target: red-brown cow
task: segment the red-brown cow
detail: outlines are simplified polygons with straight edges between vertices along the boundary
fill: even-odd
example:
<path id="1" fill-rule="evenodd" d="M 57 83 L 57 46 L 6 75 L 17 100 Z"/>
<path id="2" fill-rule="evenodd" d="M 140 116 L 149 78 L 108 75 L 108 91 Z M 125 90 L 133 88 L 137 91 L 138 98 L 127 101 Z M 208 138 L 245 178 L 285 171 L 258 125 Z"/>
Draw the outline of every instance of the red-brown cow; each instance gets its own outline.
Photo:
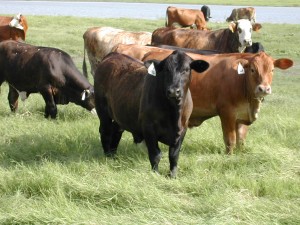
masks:
<path id="1" fill-rule="evenodd" d="M 170 176 L 175 178 L 180 148 L 186 132 L 189 117 L 192 110 L 192 101 L 189 89 L 192 68 L 202 73 L 208 66 L 207 62 L 200 60 L 193 60 L 181 51 L 175 51 L 165 59 L 161 61 L 154 60 L 148 61 L 144 64 L 140 61 L 123 54 L 115 53 L 111 53 L 101 62 L 97 68 L 94 79 L 96 109 L 100 120 L 100 126 L 99 130 L 101 138 L 101 142 L 106 155 L 114 155 L 118 146 L 121 137 L 124 130 L 131 132 L 136 143 L 145 140 L 152 169 L 158 172 L 158 165 L 161 158 L 161 152 L 157 142 L 161 142 L 169 146 Z"/>
<path id="2" fill-rule="evenodd" d="M 246 7 L 248 8 L 237 8 L 233 9 L 231 15 L 225 20 L 228 22 L 241 20 L 239 19 L 248 19 L 250 22 L 255 23 L 256 21 L 256 13 L 255 8 L 251 7 Z"/>
<path id="3" fill-rule="evenodd" d="M 257 31 L 261 28 L 261 24 L 251 24 L 249 20 L 242 19 L 236 22 L 229 23 L 229 28 L 225 29 L 221 29 L 213 31 L 195 30 L 191 29 L 173 28 L 165 27 L 156 29 L 152 34 L 152 38 L 151 45 L 172 45 L 185 48 L 189 48 L 209 50 L 216 50 L 225 53 L 239 52 L 243 52 L 247 46 L 252 46 L 252 30 Z"/>
<path id="4" fill-rule="evenodd" d="M 21 14 L 18 14 L 13 17 L 4 16 L 0 16 L 0 41 L 7 40 L 12 40 L 25 41 L 26 35 L 27 29 L 28 31 L 28 26 L 27 22 L 26 17 Z"/>
<path id="5" fill-rule="evenodd" d="M 192 81 L 190 86 L 193 102 L 193 110 L 189 122 L 189 127 L 199 126 L 204 121 L 215 116 L 219 116 L 221 120 L 223 135 L 227 153 L 232 153 L 234 146 L 243 144 L 246 137 L 248 125 L 252 124 L 258 117 L 260 106 L 264 97 L 271 93 L 271 84 L 273 76 L 273 68 L 287 69 L 293 65 L 293 61 L 285 58 L 275 59 L 263 52 L 257 54 L 245 53 L 219 54 L 217 55 L 203 55 L 187 53 L 193 60 L 202 59 L 207 61 L 210 65 L 209 69 L 202 73 L 201 75 L 192 70 Z M 172 51 L 167 49 L 165 53 L 159 52 L 148 52 L 143 60 L 156 59 L 162 59 L 169 55 Z"/>
<path id="6" fill-rule="evenodd" d="M 195 25 L 198 30 L 207 30 L 206 24 L 206 20 L 202 11 L 197 9 L 189 9 L 179 8 L 171 6 L 169 6 L 166 11 L 166 21 L 165 26 L 168 27 L 172 27 L 174 24 L 178 24 L 182 27 L 189 27 L 193 28 Z"/>

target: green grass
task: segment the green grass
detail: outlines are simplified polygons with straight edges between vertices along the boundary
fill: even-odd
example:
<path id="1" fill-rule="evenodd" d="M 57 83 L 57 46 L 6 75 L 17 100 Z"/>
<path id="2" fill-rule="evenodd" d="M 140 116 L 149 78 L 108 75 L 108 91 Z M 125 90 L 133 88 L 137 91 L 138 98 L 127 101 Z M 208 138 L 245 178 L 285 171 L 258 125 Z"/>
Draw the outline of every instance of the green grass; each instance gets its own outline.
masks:
<path id="1" fill-rule="evenodd" d="M 99 120 L 84 109 L 73 104 L 58 106 L 58 120 L 43 119 L 44 101 L 40 95 L 33 94 L 24 102 L 20 102 L 18 112 L 14 114 L 10 112 L 7 100 L 8 84 L 2 84 L 0 99 L 0 224 L 187 224 L 300 224 L 300 107 L 299 85 L 300 81 L 300 49 L 298 41 L 300 34 L 300 25 L 263 24 L 262 30 L 254 36 L 254 41 L 261 41 L 267 52 L 275 58 L 286 57 L 293 59 L 295 63 L 294 67 L 285 71 L 276 69 L 272 87 L 273 92 L 264 102 L 258 119 L 250 128 L 245 148 L 237 151 L 231 156 L 226 155 L 221 132 L 220 122 L 217 117 L 207 121 L 201 126 L 189 130 L 184 141 L 179 161 L 178 179 L 170 179 L 166 177 L 169 166 L 166 146 L 161 145 L 164 155 L 159 168 L 161 175 L 152 173 L 146 151 L 134 145 L 130 133 L 124 133 L 119 147 L 117 160 L 105 158 L 99 140 L 98 128 Z M 35 16 L 28 16 L 29 27 L 27 42 L 33 44 L 60 48 L 70 54 L 81 70 L 83 55 L 83 41 L 82 36 L 86 29 L 93 26 L 111 26 L 131 30 L 151 31 L 165 24 L 163 20 L 100 19 L 84 18 Z M 215 30 L 228 25 L 208 23 Z"/>

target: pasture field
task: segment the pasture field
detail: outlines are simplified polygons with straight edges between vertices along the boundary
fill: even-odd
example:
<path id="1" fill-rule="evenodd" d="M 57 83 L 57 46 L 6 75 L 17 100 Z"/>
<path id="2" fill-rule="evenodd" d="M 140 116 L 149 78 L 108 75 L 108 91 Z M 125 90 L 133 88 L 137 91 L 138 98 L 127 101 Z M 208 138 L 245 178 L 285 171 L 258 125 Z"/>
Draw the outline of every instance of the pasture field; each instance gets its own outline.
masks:
<path id="1" fill-rule="evenodd" d="M 20 102 L 18 112 L 14 114 L 10 112 L 7 99 L 8 86 L 4 83 L 1 88 L 0 101 L 0 224 L 165 224 L 300 224 L 300 85 L 300 48 L 299 43 L 300 25 L 278 24 L 263 24 L 262 30 L 254 35 L 253 40 L 262 42 L 266 51 L 275 58 L 286 57 L 294 60 L 295 65 L 287 71 L 276 69 L 272 87 L 273 93 L 264 100 L 258 120 L 250 127 L 245 148 L 236 150 L 231 157 L 225 154 L 219 118 L 215 117 L 205 122 L 202 126 L 188 130 L 179 159 L 178 179 L 170 179 L 166 177 L 169 167 L 167 146 L 161 145 L 164 156 L 160 164 L 160 175 L 151 172 L 150 165 L 146 151 L 134 145 L 130 134 L 125 132 L 118 149 L 118 156 L 115 160 L 105 158 L 99 141 L 98 129 L 100 120 L 84 109 L 73 104 L 58 107 L 58 118 L 54 120 L 44 118 L 44 102 L 40 94 L 33 94 L 24 102 Z M 29 29 L 26 42 L 36 45 L 56 47 L 68 52 L 81 70 L 83 55 L 83 41 L 82 36 L 86 29 L 93 26 L 110 26 L 135 31 L 151 31 L 164 25 L 164 20 L 143 20 L 32 16 L 28 16 Z M 228 25 L 208 23 L 214 30 Z M 93 83 L 91 75 L 89 79 Z"/>

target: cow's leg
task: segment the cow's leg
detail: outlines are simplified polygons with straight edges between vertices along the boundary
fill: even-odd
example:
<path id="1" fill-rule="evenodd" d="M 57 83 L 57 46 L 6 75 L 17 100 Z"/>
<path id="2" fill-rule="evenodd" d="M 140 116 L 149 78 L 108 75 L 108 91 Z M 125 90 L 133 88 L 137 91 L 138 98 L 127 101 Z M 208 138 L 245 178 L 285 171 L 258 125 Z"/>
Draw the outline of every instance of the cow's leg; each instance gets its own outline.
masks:
<path id="1" fill-rule="evenodd" d="M 10 108 L 12 112 L 15 112 L 17 110 L 18 106 L 18 100 L 19 94 L 16 89 L 12 87 L 9 84 L 9 88 L 8 99 Z"/>
<path id="2" fill-rule="evenodd" d="M 237 137 L 236 135 L 237 139 L 236 142 L 238 147 L 243 147 L 244 145 L 244 144 L 248 130 L 248 126 L 243 124 L 237 123 L 236 125 L 236 129 L 237 135 L 236 133 Z"/>
<path id="3" fill-rule="evenodd" d="M 114 121 L 113 123 L 112 121 L 112 137 L 110 146 L 110 150 L 113 154 L 117 152 L 117 148 L 119 144 L 122 134 L 124 131 L 125 130 L 121 129 L 119 125 Z"/>
<path id="4" fill-rule="evenodd" d="M 43 88 L 40 92 L 43 97 L 46 104 L 45 109 L 45 118 L 48 118 L 49 116 L 49 114 L 52 119 L 55 119 L 57 114 L 57 107 L 55 103 L 54 98 L 51 87 L 49 86 L 44 89 Z"/>
<path id="5" fill-rule="evenodd" d="M 115 152 L 112 151 L 111 148 L 112 139 L 113 129 L 112 119 L 105 113 L 99 113 L 100 123 L 99 131 L 101 140 L 102 148 L 103 146 L 104 154 L 109 157 L 110 157 L 114 156 Z"/>
<path id="6" fill-rule="evenodd" d="M 169 153 L 170 171 L 170 176 L 171 178 L 175 178 L 177 173 L 177 166 L 179 155 L 179 154 L 181 147 L 182 143 L 186 133 L 186 129 L 185 129 L 182 134 L 180 138 L 177 143 L 173 146 L 170 146 L 169 149 Z"/>
<path id="7" fill-rule="evenodd" d="M 158 165 L 160 161 L 162 156 L 161 151 L 159 148 L 158 143 L 157 137 L 152 125 L 147 125 L 149 126 L 143 126 L 143 135 L 145 139 L 144 139 L 148 150 L 148 154 L 152 170 L 158 173 Z"/>
<path id="8" fill-rule="evenodd" d="M 230 116 L 234 114 L 233 113 L 230 113 L 226 114 L 220 114 L 220 116 L 222 127 L 224 143 L 225 143 L 226 149 L 227 154 L 232 154 L 233 152 L 233 150 L 236 145 L 236 124 L 234 116 Z"/>

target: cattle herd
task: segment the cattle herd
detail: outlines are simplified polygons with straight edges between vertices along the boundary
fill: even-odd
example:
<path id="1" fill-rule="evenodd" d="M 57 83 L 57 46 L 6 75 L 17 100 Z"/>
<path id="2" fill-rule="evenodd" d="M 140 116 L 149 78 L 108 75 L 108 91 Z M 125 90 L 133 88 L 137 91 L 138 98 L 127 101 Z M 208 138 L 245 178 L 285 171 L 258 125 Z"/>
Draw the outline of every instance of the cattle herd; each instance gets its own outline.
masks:
<path id="1" fill-rule="evenodd" d="M 271 85 L 274 68 L 287 69 L 293 65 L 293 61 L 287 58 L 275 59 L 265 53 L 261 43 L 252 43 L 251 33 L 262 28 L 261 24 L 257 23 L 255 9 L 251 7 L 234 9 L 227 19 L 228 28 L 212 30 L 205 24 L 211 18 L 209 7 L 203 6 L 201 10 L 170 7 L 166 8 L 166 20 L 165 27 L 158 28 L 152 32 L 132 32 L 110 27 L 91 27 L 83 35 L 84 54 L 83 59 L 83 74 L 78 70 L 70 56 L 62 50 L 50 47 L 36 46 L 25 43 L 26 32 L 28 28 L 26 18 L 20 14 L 13 17 L 0 17 L 0 85 L 6 81 L 9 86 L 8 101 L 12 112 L 17 110 L 19 96 L 23 101 L 32 93 L 41 93 L 45 102 L 45 117 L 57 118 L 57 104 L 65 104 L 72 102 L 98 114 L 100 122 L 99 132 L 102 147 L 106 156 L 115 156 L 122 134 L 125 130 L 131 133 L 135 143 L 145 142 L 151 166 L 154 171 L 158 171 L 158 166 L 161 156 L 158 141 L 169 146 L 170 176 L 175 178 L 180 149 L 188 128 L 199 126 L 204 121 L 215 116 L 220 116 L 226 152 L 230 155 L 236 146 L 242 145 L 246 137 L 248 126 L 256 120 L 264 97 L 271 93 Z M 90 62 L 94 85 L 89 82 L 85 57 L 86 53 Z"/>

